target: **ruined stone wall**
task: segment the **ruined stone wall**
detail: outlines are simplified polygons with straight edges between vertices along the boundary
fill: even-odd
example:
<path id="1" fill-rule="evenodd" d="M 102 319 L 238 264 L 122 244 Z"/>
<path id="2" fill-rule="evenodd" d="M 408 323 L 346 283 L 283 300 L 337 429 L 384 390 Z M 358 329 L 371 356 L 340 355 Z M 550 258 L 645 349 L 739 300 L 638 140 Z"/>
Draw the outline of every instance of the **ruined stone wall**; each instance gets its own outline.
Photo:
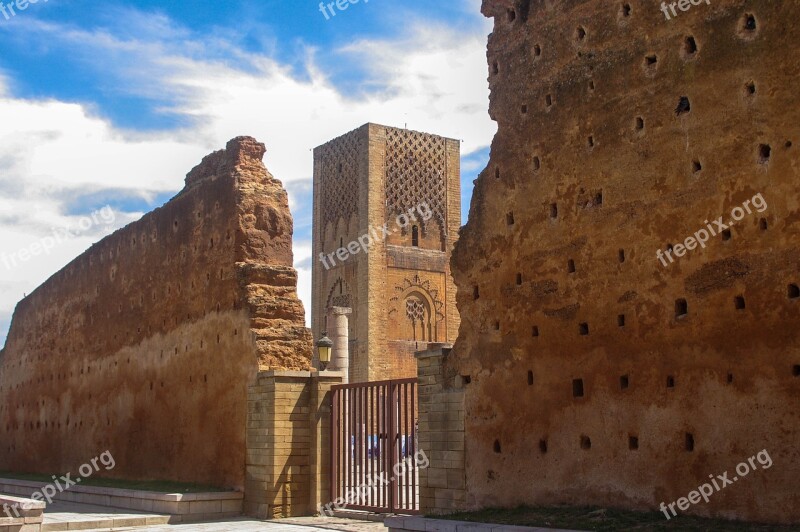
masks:
<path id="1" fill-rule="evenodd" d="M 452 258 L 462 324 L 450 368 L 471 380 L 466 389 L 467 501 L 470 506 L 530 504 L 590 504 L 645 509 L 675 501 L 726 470 L 732 480 L 737 465 L 765 449 L 775 465 L 751 473 L 687 511 L 697 514 L 752 520 L 800 521 L 796 478 L 800 475 L 800 352 L 797 323 L 800 316 L 800 166 L 796 143 L 800 137 L 800 115 L 795 88 L 800 68 L 800 3 L 775 1 L 713 0 L 665 15 L 656 2 L 591 0 L 545 1 L 483 0 L 483 13 L 495 20 L 488 48 L 491 117 L 499 123 L 488 166 L 477 181 L 469 219 Z M 720 216 L 730 221 L 732 210 L 748 202 L 750 211 L 730 230 L 689 251 L 677 245 Z M 761 193 L 768 207 L 759 213 L 752 199 Z M 657 249 L 674 260 L 658 261 Z"/>
<path id="2" fill-rule="evenodd" d="M 296 274 L 292 267 L 292 222 L 285 190 L 263 166 L 264 145 L 244 136 L 230 142 L 225 150 L 210 155 L 187 176 L 185 189 L 164 206 L 97 243 L 18 304 L 5 348 L 0 355 L 0 470 L 65 474 L 107 449 L 115 457 L 116 467 L 107 473 L 127 479 L 166 479 L 235 487 L 244 487 L 246 394 L 259 369 L 308 370 L 311 353 L 310 333 L 304 326 L 304 310 L 296 294 Z"/>

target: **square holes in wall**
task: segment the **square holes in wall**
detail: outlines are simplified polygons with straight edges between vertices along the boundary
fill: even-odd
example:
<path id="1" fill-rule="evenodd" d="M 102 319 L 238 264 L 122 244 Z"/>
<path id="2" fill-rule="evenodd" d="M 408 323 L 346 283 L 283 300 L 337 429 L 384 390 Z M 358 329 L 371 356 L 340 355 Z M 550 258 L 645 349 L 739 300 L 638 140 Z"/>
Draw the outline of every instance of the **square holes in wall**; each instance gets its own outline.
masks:
<path id="1" fill-rule="evenodd" d="M 667 379 L 666 384 L 667 388 L 675 388 L 675 378 L 672 376 L 668 376 Z"/>
<path id="2" fill-rule="evenodd" d="M 591 440 L 588 436 L 582 435 L 580 439 L 580 443 L 581 449 L 586 450 L 590 450 L 591 448 Z"/>
<path id="3" fill-rule="evenodd" d="M 721 234 L 723 242 L 724 241 L 730 241 L 732 238 L 732 231 L 729 229 L 725 229 L 727 230 L 723 230 Z"/>
<path id="4" fill-rule="evenodd" d="M 532 329 L 532 337 L 539 337 L 540 335 L 540 331 L 538 326 L 533 326 Z"/>
<path id="5" fill-rule="evenodd" d="M 539 449 L 542 454 L 546 454 L 548 451 L 548 443 L 546 439 L 542 439 L 539 443 Z"/>
<path id="6" fill-rule="evenodd" d="M 695 448 L 695 440 L 693 434 L 689 433 L 685 433 L 685 448 L 687 452 L 693 452 Z"/>
<path id="7" fill-rule="evenodd" d="M 626 260 L 626 254 L 624 249 L 620 249 L 618 252 L 618 259 L 619 263 L 624 263 Z"/>
<path id="8" fill-rule="evenodd" d="M 794 300 L 800 298 L 800 287 L 796 284 L 789 284 L 787 294 L 789 299 Z"/>
<path id="9" fill-rule="evenodd" d="M 617 318 L 617 323 L 620 328 L 621 328 L 625 327 L 626 321 L 626 317 L 624 314 L 620 314 Z"/>
<path id="10" fill-rule="evenodd" d="M 686 299 L 678 299 L 675 303 L 675 318 L 685 318 L 688 314 L 688 303 Z"/>
<path id="11" fill-rule="evenodd" d="M 558 216 L 558 207 L 556 203 L 552 203 L 550 206 L 550 218 L 555 220 Z"/>
<path id="12" fill-rule="evenodd" d="M 638 450 L 639 448 L 639 440 L 637 436 L 631 436 L 633 435 L 629 436 L 629 449 L 632 450 Z"/>
<path id="13" fill-rule="evenodd" d="M 770 146 L 766 144 L 760 144 L 758 151 L 758 162 L 763 165 L 765 165 L 769 163 L 771 156 L 771 152 L 772 150 Z"/>
<path id="14" fill-rule="evenodd" d="M 527 382 L 529 386 L 532 386 L 534 383 L 534 376 L 533 371 L 529 370 L 527 373 Z"/>
<path id="15" fill-rule="evenodd" d="M 572 383 L 573 397 L 578 398 L 584 397 L 584 384 L 582 379 L 574 379 Z"/>
<path id="16" fill-rule="evenodd" d="M 579 333 L 582 337 L 583 336 L 589 335 L 589 324 L 587 323 L 580 323 L 579 326 Z"/>
<path id="17" fill-rule="evenodd" d="M 792 375 L 795 377 L 800 377 L 800 365 L 794 365 L 792 371 Z"/>
<path id="18" fill-rule="evenodd" d="M 567 266 L 568 273 L 572 274 L 576 272 L 576 268 L 575 261 L 569 258 Z"/>
<path id="19" fill-rule="evenodd" d="M 629 388 L 630 384 L 629 381 L 629 377 L 628 375 L 624 375 L 620 377 L 620 389 L 624 390 Z"/>
<path id="20" fill-rule="evenodd" d="M 745 310 L 746 308 L 746 302 L 744 296 L 740 295 L 734 298 L 734 303 L 736 310 Z"/>

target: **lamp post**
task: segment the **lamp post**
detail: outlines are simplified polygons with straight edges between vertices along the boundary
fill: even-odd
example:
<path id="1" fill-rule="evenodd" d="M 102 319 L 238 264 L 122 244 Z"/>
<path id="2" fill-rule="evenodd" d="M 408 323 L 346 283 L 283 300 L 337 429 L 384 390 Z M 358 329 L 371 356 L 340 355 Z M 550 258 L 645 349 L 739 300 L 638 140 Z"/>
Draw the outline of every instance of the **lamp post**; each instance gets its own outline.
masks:
<path id="1" fill-rule="evenodd" d="M 332 349 L 334 345 L 333 341 L 327 336 L 327 332 L 323 332 L 321 338 L 317 342 L 316 346 L 318 351 L 320 366 L 320 370 L 324 371 L 330 362 Z"/>

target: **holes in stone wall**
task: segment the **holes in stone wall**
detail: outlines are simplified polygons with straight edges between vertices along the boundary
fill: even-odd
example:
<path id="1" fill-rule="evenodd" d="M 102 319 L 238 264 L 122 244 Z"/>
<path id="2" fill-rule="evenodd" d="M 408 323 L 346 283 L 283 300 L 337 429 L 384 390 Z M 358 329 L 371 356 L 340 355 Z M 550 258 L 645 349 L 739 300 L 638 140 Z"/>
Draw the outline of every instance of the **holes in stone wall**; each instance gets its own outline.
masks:
<path id="1" fill-rule="evenodd" d="M 644 57 L 643 66 L 646 71 L 651 73 L 655 71 L 658 63 L 658 58 L 656 54 L 651 54 Z"/>
<path id="2" fill-rule="evenodd" d="M 502 452 L 501 447 L 500 441 L 499 440 L 495 440 L 493 448 L 495 453 L 499 454 Z"/>
<path id="3" fill-rule="evenodd" d="M 587 139 L 587 144 L 590 149 L 594 148 L 595 144 L 595 140 L 593 136 L 589 136 Z"/>
<path id="4" fill-rule="evenodd" d="M 624 375 L 620 377 L 620 389 L 623 390 L 628 389 L 630 385 L 629 381 L 629 377 L 628 375 Z"/>
<path id="5" fill-rule="evenodd" d="M 580 443 L 581 449 L 586 450 L 590 450 L 591 448 L 591 438 L 585 435 L 582 435 L 580 439 Z"/>
<path id="6" fill-rule="evenodd" d="M 637 436 L 630 435 L 629 438 L 629 450 L 638 450 L 639 448 L 639 440 Z"/>
<path id="7" fill-rule="evenodd" d="M 618 259 L 619 263 L 625 263 L 626 259 L 626 254 L 624 249 L 620 249 L 618 252 Z"/>
<path id="8" fill-rule="evenodd" d="M 689 433 L 685 433 L 685 448 L 687 452 L 693 452 L 695 448 L 695 440 L 693 434 Z"/>
<path id="9" fill-rule="evenodd" d="M 479 286 L 478 285 L 474 285 L 473 290 L 473 300 L 478 300 L 480 296 Z"/>
<path id="10" fill-rule="evenodd" d="M 734 376 L 732 373 L 728 373 L 727 376 L 727 382 L 728 384 L 732 384 L 734 381 Z"/>
<path id="11" fill-rule="evenodd" d="M 555 220 L 558 216 L 558 207 L 556 203 L 552 203 L 550 206 L 550 218 Z"/>
<path id="12" fill-rule="evenodd" d="M 495 321 L 494 326 L 494 330 L 496 331 L 500 331 L 501 327 L 501 325 L 500 321 Z"/>
<path id="13" fill-rule="evenodd" d="M 723 242 L 724 241 L 730 241 L 732 238 L 732 231 L 729 229 L 725 229 L 727 230 L 723 230 L 721 234 Z"/>
<path id="14" fill-rule="evenodd" d="M 539 44 L 535 44 L 533 47 L 533 53 L 534 57 L 540 57 L 542 53 L 542 50 L 540 45 Z"/>
<path id="15" fill-rule="evenodd" d="M 745 299 L 743 295 L 739 295 L 734 297 L 734 303 L 736 310 L 745 310 L 746 308 L 746 303 Z"/>
<path id="16" fill-rule="evenodd" d="M 548 94 L 547 96 L 546 94 L 545 101 L 546 107 L 548 108 L 552 107 L 553 104 L 553 100 L 552 95 Z"/>
<path id="17" fill-rule="evenodd" d="M 699 159 L 696 159 L 692 161 L 692 171 L 695 175 L 702 171 L 702 165 Z"/>
<path id="18" fill-rule="evenodd" d="M 522 273 L 517 273 L 516 276 L 516 284 L 519 286 L 523 284 L 523 277 Z"/>
<path id="19" fill-rule="evenodd" d="M 686 299 L 677 299 L 675 302 L 675 318 L 682 318 L 688 316 L 688 303 Z"/>
<path id="20" fill-rule="evenodd" d="M 687 36 L 684 41 L 682 52 L 684 59 L 689 59 L 694 58 L 699 50 L 696 40 L 693 36 Z"/>
<path id="21" fill-rule="evenodd" d="M 747 97 L 751 97 L 755 95 L 757 91 L 756 85 L 754 81 L 751 80 L 744 84 L 744 95 Z"/>
<path id="22" fill-rule="evenodd" d="M 626 323 L 626 316 L 623 314 L 619 314 L 617 318 L 617 323 L 620 328 L 624 328 Z"/>
<path id="23" fill-rule="evenodd" d="M 507 18 L 509 23 L 515 22 L 516 18 L 516 11 L 512 9 L 508 9 L 510 10 L 507 10 Z"/>
<path id="24" fill-rule="evenodd" d="M 539 337 L 540 335 L 540 331 L 538 326 L 533 326 L 532 329 L 532 337 Z"/>
<path id="25" fill-rule="evenodd" d="M 792 375 L 795 377 L 800 377 L 800 365 L 794 365 L 792 371 Z"/>
<path id="26" fill-rule="evenodd" d="M 634 123 L 634 129 L 637 131 L 641 131 L 643 130 L 645 126 L 645 122 L 643 117 L 640 116 L 635 118 Z"/>
<path id="27" fill-rule="evenodd" d="M 589 327 L 588 323 L 580 323 L 579 326 L 579 333 L 581 336 L 585 336 L 589 335 Z"/>
<path id="28" fill-rule="evenodd" d="M 668 376 L 667 379 L 666 384 L 667 388 L 675 388 L 675 380 L 674 376 Z"/>
<path id="29" fill-rule="evenodd" d="M 575 40 L 578 42 L 584 41 L 587 36 L 587 32 L 585 28 L 583 26 L 579 26 L 576 28 L 575 35 Z"/>
<path id="30" fill-rule="evenodd" d="M 770 160 L 771 156 L 772 148 L 767 144 L 761 144 L 758 151 L 759 159 L 759 164 L 768 164 Z"/>
<path id="31" fill-rule="evenodd" d="M 792 141 L 791 140 L 787 140 L 785 143 L 785 147 L 786 149 L 790 149 L 793 145 Z"/>
<path id="32" fill-rule="evenodd" d="M 514 217 L 513 212 L 510 212 L 506 214 L 506 222 L 508 226 L 510 226 L 514 225 Z"/>
<path id="33" fill-rule="evenodd" d="M 594 205 L 599 207 L 603 205 L 604 200 L 603 191 L 601 190 L 595 194 L 594 201 Z"/>
<path id="34" fill-rule="evenodd" d="M 527 114 L 528 110 L 528 106 L 524 104 L 521 107 L 521 113 L 523 114 Z"/>
<path id="35" fill-rule="evenodd" d="M 681 96 L 675 112 L 678 117 L 691 111 L 691 104 L 689 98 L 685 96 Z"/>
<path id="36" fill-rule="evenodd" d="M 492 65 L 492 72 L 495 76 L 496 75 L 499 73 L 499 63 L 496 61 L 494 61 Z"/>
<path id="37" fill-rule="evenodd" d="M 584 383 L 582 379 L 574 379 L 572 383 L 572 388 L 573 398 L 579 398 L 584 397 Z"/>
<path id="38" fill-rule="evenodd" d="M 536 171 L 540 170 L 541 166 L 541 162 L 539 157 L 538 156 L 534 156 L 533 159 L 533 167 L 534 171 Z"/>
<path id="39" fill-rule="evenodd" d="M 630 16 L 632 12 L 632 8 L 630 4 L 628 3 L 623 3 L 621 6 L 620 12 L 620 16 L 621 18 L 625 18 L 630 17 Z"/>
<path id="40" fill-rule="evenodd" d="M 530 371 L 530 369 L 527 373 L 527 382 L 529 386 L 532 386 L 534 382 L 534 376 L 533 371 Z"/>
<path id="41" fill-rule="evenodd" d="M 589 91 L 592 92 L 595 90 L 595 84 L 593 80 L 589 80 L 588 85 Z"/>
<path id="42" fill-rule="evenodd" d="M 495 177 L 496 179 L 500 179 L 501 175 L 501 173 L 499 167 L 495 169 Z"/>
<path id="43" fill-rule="evenodd" d="M 756 36 L 758 29 L 758 24 L 755 15 L 751 13 L 745 13 L 740 19 L 737 33 L 739 37 L 748 40 L 753 38 Z"/>
<path id="44" fill-rule="evenodd" d="M 787 292 L 788 298 L 792 300 L 800 298 L 800 287 L 796 284 L 790 284 L 789 283 Z"/>
<path id="45" fill-rule="evenodd" d="M 568 273 L 573 274 L 571 273 L 576 273 L 576 268 L 575 261 L 569 258 L 567 266 Z"/>
<path id="46" fill-rule="evenodd" d="M 541 454 L 546 454 L 548 451 L 548 443 L 546 439 L 541 439 L 539 443 L 539 449 Z"/>

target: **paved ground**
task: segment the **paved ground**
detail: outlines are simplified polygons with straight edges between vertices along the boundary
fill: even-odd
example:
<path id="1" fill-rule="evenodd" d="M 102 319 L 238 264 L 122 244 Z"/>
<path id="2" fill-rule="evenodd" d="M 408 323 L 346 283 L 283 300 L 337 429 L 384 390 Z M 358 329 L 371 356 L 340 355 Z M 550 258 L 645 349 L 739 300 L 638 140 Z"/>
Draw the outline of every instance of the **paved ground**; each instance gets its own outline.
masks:
<path id="1" fill-rule="evenodd" d="M 367 522 L 336 518 L 317 518 L 311 517 L 269 521 L 259 521 L 247 519 L 237 519 L 216 523 L 165 525 L 158 525 L 143 527 L 94 529 L 86 532 L 131 531 L 162 532 L 299 532 L 328 531 L 365 532 L 378 532 L 386 530 L 382 523 Z"/>
<path id="2" fill-rule="evenodd" d="M 174 532 L 248 532 L 252 531 L 281 532 L 303 532 L 326 531 L 357 532 L 380 532 L 386 530 L 381 522 L 372 522 L 333 517 L 319 517 L 299 518 L 270 521 L 261 521 L 245 518 L 238 518 L 215 523 L 187 524 L 167 525 L 168 516 L 122 509 L 68 502 L 55 502 L 48 505 L 44 518 L 43 531 L 48 532 L 80 529 L 86 531 L 102 532 L 117 531 Z"/>

